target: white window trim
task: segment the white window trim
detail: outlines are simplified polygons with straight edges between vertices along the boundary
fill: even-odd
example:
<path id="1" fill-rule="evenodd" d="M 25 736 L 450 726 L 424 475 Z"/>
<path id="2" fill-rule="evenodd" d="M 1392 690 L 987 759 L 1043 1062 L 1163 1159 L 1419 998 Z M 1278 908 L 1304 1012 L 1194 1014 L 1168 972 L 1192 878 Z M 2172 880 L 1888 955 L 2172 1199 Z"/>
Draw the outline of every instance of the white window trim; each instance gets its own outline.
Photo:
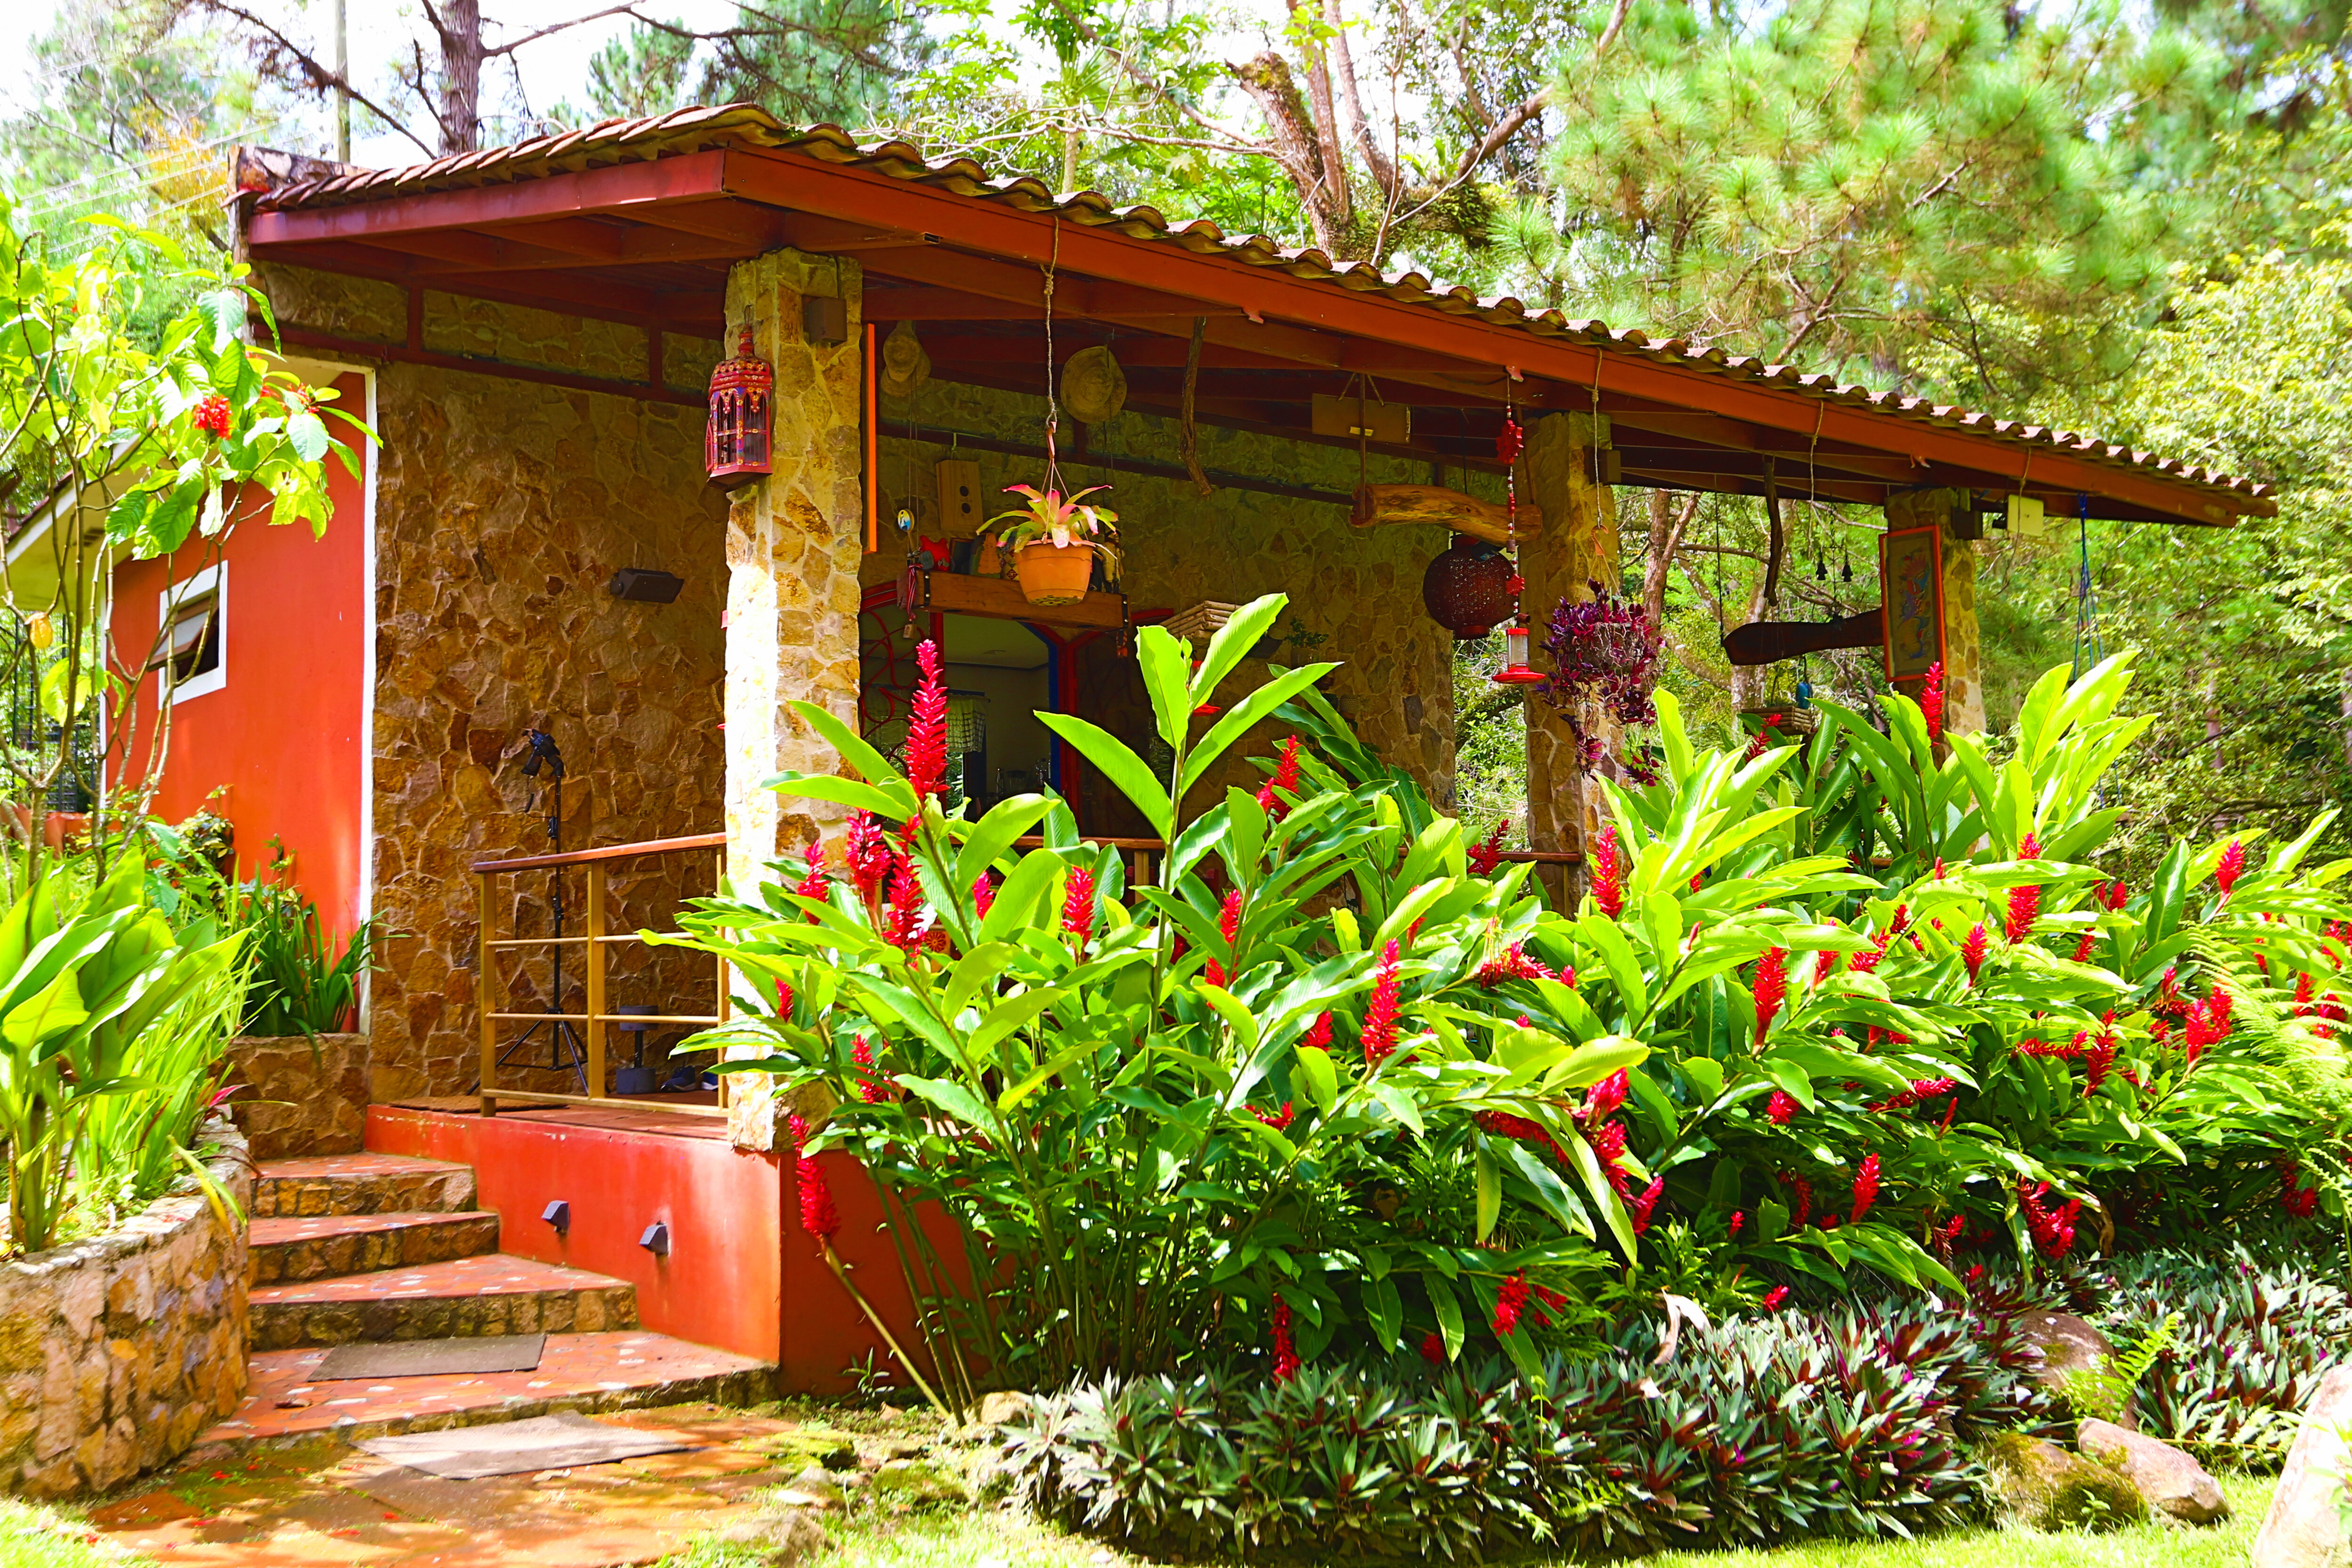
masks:
<path id="1" fill-rule="evenodd" d="M 191 600 L 209 594 L 214 596 L 219 657 L 214 668 L 180 682 L 171 681 L 169 661 L 161 667 L 172 704 L 176 707 L 180 702 L 226 689 L 228 664 L 226 562 L 220 562 L 171 586 L 159 595 L 159 635 L 168 630 L 180 607 Z"/>

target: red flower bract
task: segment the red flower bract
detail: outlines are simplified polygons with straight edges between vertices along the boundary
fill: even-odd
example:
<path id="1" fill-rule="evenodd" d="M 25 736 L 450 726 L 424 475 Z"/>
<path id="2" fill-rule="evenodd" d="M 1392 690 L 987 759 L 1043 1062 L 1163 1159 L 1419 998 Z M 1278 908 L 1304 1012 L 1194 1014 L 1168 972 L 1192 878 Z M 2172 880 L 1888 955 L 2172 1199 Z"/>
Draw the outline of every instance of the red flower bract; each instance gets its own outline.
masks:
<path id="1" fill-rule="evenodd" d="M 1602 913 L 1613 919 L 1621 914 L 1623 907 L 1622 871 L 1617 838 L 1612 827 L 1603 825 L 1593 847 L 1591 871 L 1591 892 L 1597 905 Z"/>
<path id="2" fill-rule="evenodd" d="M 806 873 L 792 890 L 797 896 L 822 902 L 829 898 L 830 881 L 826 869 L 824 853 L 821 841 L 812 841 L 805 848 Z"/>
<path id="3" fill-rule="evenodd" d="M 1491 989 L 1507 980 L 1558 979 L 1557 972 L 1526 955 L 1520 942 L 1513 942 L 1495 957 L 1485 962 L 1471 977 L 1476 984 Z"/>
<path id="4" fill-rule="evenodd" d="M 1850 1223 L 1860 1224 L 1874 1202 L 1880 1189 L 1881 1159 L 1875 1152 L 1866 1156 L 1860 1164 L 1853 1187 L 1853 1207 Z"/>
<path id="5" fill-rule="evenodd" d="M 1287 1304 L 1279 1293 L 1275 1293 L 1271 1302 L 1272 1377 L 1276 1384 L 1286 1382 L 1295 1376 L 1301 1364 L 1292 1336 L 1292 1313 Z"/>
<path id="6" fill-rule="evenodd" d="M 908 774 L 919 804 L 939 795 L 944 778 L 947 758 L 946 731 L 949 698 L 944 682 L 941 655 L 935 640 L 926 639 L 918 647 L 917 659 L 922 675 L 912 699 L 908 734 L 906 745 Z"/>
<path id="7" fill-rule="evenodd" d="M 2042 889 L 2036 883 L 2011 887 L 2008 896 L 2008 910 L 2004 934 L 2008 942 L 2014 943 L 2023 941 L 2038 919 Z M 2029 831 L 2019 847 L 2018 857 L 2023 860 L 2040 858 L 2041 848 L 2035 837 Z"/>
<path id="8" fill-rule="evenodd" d="M 1945 704 L 1944 667 L 1940 659 L 1929 668 L 1924 681 L 1920 705 L 1931 741 L 1941 740 L 1943 731 Z"/>
<path id="9" fill-rule="evenodd" d="M 1303 1035 L 1301 1041 L 1302 1046 L 1328 1051 L 1331 1043 L 1333 1027 L 1333 1014 L 1327 1010 L 1318 1015 L 1315 1021 Z"/>
<path id="10" fill-rule="evenodd" d="M 841 1222 L 828 1185 L 815 1158 L 805 1152 L 807 1124 L 802 1117 L 795 1113 L 788 1119 L 788 1134 L 795 1157 L 800 1224 L 804 1232 L 825 1242 L 839 1231 Z"/>
<path id="11" fill-rule="evenodd" d="M 1276 822 L 1281 821 L 1292 807 L 1280 791 L 1295 795 L 1299 789 L 1298 739 L 1292 735 L 1286 739 L 1284 750 L 1275 773 L 1257 793 L 1257 804 Z"/>
<path id="12" fill-rule="evenodd" d="M 894 853 L 873 815 L 860 810 L 849 813 L 845 830 L 845 854 L 852 882 L 860 899 L 872 908 L 895 864 Z"/>
<path id="13" fill-rule="evenodd" d="M 1779 1286 L 1767 1292 L 1762 1301 L 1763 1310 L 1767 1311 L 1779 1311 L 1787 1300 L 1790 1293 L 1789 1286 Z"/>
<path id="14" fill-rule="evenodd" d="M 1799 1102 L 1784 1090 L 1775 1089 L 1768 1100 L 1766 1115 L 1774 1126 L 1785 1126 L 1794 1116 L 1800 1108 Z"/>
<path id="15" fill-rule="evenodd" d="M 1062 924 L 1064 932 L 1076 936 L 1081 952 L 1092 939 L 1096 916 L 1096 883 L 1094 873 L 1087 868 L 1074 867 L 1068 873 Z"/>
<path id="16" fill-rule="evenodd" d="M 1397 1015 L 1401 984 L 1397 973 L 1400 958 L 1400 944 L 1392 938 L 1384 947 L 1376 970 L 1376 983 L 1360 1036 L 1366 1064 L 1375 1068 L 1396 1049 L 1397 1041 Z"/>
<path id="17" fill-rule="evenodd" d="M 1627 1205 L 1633 1230 L 1636 1236 L 1645 1233 L 1652 1221 L 1654 1212 L 1663 1194 L 1664 1185 L 1663 1177 L 1654 1177 L 1641 1194 L 1627 1200 Z"/>
<path id="18" fill-rule="evenodd" d="M 1442 1333 L 1433 1331 L 1426 1335 L 1420 1347 L 1423 1359 L 1434 1365 L 1444 1365 L 1447 1358 Z"/>
<path id="19" fill-rule="evenodd" d="M 1515 1331 L 1524 1312 L 1528 1294 L 1528 1285 L 1524 1270 L 1505 1279 L 1499 1289 L 1492 1325 L 1496 1335 L 1509 1335 Z"/>
<path id="20" fill-rule="evenodd" d="M 1235 947 L 1241 922 L 1244 893 L 1240 888 L 1234 888 L 1222 901 L 1219 919 L 1219 931 L 1226 945 L 1228 954 L 1238 965 L 1239 956 Z M 1204 965 L 1204 977 L 1212 984 L 1223 986 L 1228 984 L 1230 977 L 1224 964 L 1213 955 Z"/>
<path id="21" fill-rule="evenodd" d="M 1261 1122 L 1277 1131 L 1286 1131 L 1291 1125 L 1295 1115 L 1294 1101 L 1285 1100 L 1278 1112 L 1271 1112 L 1254 1107 L 1250 1108 L 1253 1115 Z"/>
<path id="22" fill-rule="evenodd" d="M 976 916 L 984 921 L 992 908 L 996 892 L 996 886 L 993 872 L 983 872 L 974 880 L 971 890 Z"/>
<path id="23" fill-rule="evenodd" d="M 2233 839 L 2221 855 L 2214 875 L 2216 884 L 2223 898 L 2227 898 L 2242 873 L 2246 859 L 2246 853 L 2242 841 Z"/>
<path id="24" fill-rule="evenodd" d="M 1976 984 L 1989 950 L 1989 938 L 1983 922 L 1978 921 L 1962 942 L 1960 955 L 1967 969 L 1970 985 Z"/>
<path id="25" fill-rule="evenodd" d="M 1505 817 L 1497 823 L 1487 837 L 1471 848 L 1467 855 L 1468 868 L 1473 874 L 1484 876 L 1491 874 L 1499 863 L 1505 839 L 1510 826 L 1510 819 Z"/>
<path id="26" fill-rule="evenodd" d="M 231 422 L 231 408 L 224 395 L 208 394 L 199 401 L 191 415 L 192 422 L 197 429 L 217 439 L 225 439 L 229 432 Z"/>
<path id="27" fill-rule="evenodd" d="M 1776 946 L 1768 950 L 1759 961 L 1754 993 L 1756 1027 L 1755 1039 L 1759 1047 L 1767 1037 L 1770 1025 L 1784 1003 L 1787 988 L 1787 952 Z"/>

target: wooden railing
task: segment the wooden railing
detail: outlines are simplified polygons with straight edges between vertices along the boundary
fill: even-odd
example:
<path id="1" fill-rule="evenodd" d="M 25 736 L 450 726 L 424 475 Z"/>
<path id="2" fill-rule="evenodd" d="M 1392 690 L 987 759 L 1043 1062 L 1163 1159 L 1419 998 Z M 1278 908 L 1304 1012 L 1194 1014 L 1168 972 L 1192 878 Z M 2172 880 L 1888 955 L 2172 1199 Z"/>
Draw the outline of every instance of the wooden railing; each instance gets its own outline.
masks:
<path id="1" fill-rule="evenodd" d="M 729 975 L 724 960 L 718 961 L 714 1016 L 620 1014 L 610 1011 L 606 995 L 607 952 L 614 944 L 644 942 L 641 933 L 606 931 L 608 876 L 614 862 L 719 850 L 723 869 L 726 834 L 716 833 L 476 863 L 479 917 L 480 1113 L 494 1116 L 499 1100 L 531 1104 L 586 1105 L 725 1117 L 724 1079 L 719 1105 L 684 1104 L 648 1097 L 614 1097 L 604 1094 L 607 1034 L 612 1024 L 712 1026 L 728 1020 Z M 587 1095 L 568 1095 L 498 1088 L 499 1027 L 501 1023 L 547 1024 L 559 1040 L 564 1025 L 582 1025 Z M 583 928 L 576 935 L 499 938 L 494 930 L 498 877 L 537 870 L 561 871 L 573 866 L 584 869 L 586 894 Z M 585 950 L 584 1013 L 494 1011 L 506 992 L 495 955 L 506 950 L 560 948 Z M 553 1007 L 562 1007 L 559 994 L 549 998 Z"/>
<path id="2" fill-rule="evenodd" d="M 1135 837 L 1081 836 L 1081 842 L 1092 846 L 1114 847 L 1121 852 L 1128 861 L 1128 885 L 1131 887 L 1150 886 L 1154 865 L 1165 855 L 1166 844 L 1157 837 Z M 1580 851 L 1502 850 L 1497 857 L 1501 862 L 1545 865 L 1580 865 L 1586 857 Z M 1015 847 L 1027 849 L 1044 847 L 1042 836 L 1029 836 L 1015 840 Z"/>

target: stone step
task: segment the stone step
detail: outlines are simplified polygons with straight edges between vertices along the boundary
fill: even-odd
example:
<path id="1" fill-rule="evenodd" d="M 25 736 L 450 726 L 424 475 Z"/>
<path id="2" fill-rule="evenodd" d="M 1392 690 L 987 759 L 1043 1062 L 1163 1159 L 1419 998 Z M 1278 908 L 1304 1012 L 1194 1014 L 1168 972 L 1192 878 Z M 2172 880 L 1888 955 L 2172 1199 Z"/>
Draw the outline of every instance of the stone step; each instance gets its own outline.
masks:
<path id="1" fill-rule="evenodd" d="M 250 1215 L 264 1218 L 384 1213 L 455 1212 L 472 1210 L 477 1199 L 473 1169 L 464 1164 L 385 1153 L 364 1153 L 264 1161 L 258 1163 Z"/>
<path id="2" fill-rule="evenodd" d="M 249 1293 L 249 1346 L 258 1352 L 356 1342 L 541 1332 L 561 1333 L 633 1330 L 638 1321 L 633 1284 L 584 1270 L 500 1254 L 460 1258 L 420 1266 L 256 1288 Z"/>
<path id="3" fill-rule="evenodd" d="M 346 1441 L 404 1431 L 486 1424 L 564 1411 L 585 1413 L 698 1401 L 741 1405 L 776 1397 L 774 1365 L 642 1331 L 551 1335 L 540 1367 L 536 1371 L 312 1383 L 307 1379 L 328 1352 L 317 1348 L 264 1352 L 251 1356 L 248 1395 L 235 1415 L 205 1433 L 199 1442 L 237 1445 L 291 1443 L 328 1431 Z"/>
<path id="4" fill-rule="evenodd" d="M 403 1268 L 496 1252 L 499 1235 L 499 1216 L 490 1212 L 368 1214 L 255 1219 L 249 1225 L 250 1283 L 257 1287 Z"/>

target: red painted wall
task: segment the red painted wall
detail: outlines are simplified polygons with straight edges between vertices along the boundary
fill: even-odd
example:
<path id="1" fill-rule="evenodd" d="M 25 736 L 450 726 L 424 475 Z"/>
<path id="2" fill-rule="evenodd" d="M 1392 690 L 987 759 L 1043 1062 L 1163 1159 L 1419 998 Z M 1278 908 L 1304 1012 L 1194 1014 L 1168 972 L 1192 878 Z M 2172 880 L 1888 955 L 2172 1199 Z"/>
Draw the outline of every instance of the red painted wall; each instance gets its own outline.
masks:
<path id="1" fill-rule="evenodd" d="M 501 1251 L 626 1279 L 636 1287 L 640 1321 L 650 1331 L 776 1363 L 784 1390 L 820 1394 L 854 1388 L 853 1365 L 887 1369 L 909 1399 L 917 1398 L 881 1338 L 799 1225 L 798 1184 L 788 1159 L 737 1150 L 723 1139 L 667 1136 L 511 1118 L 492 1119 L 375 1105 L 367 1110 L 367 1149 L 468 1164 L 476 1171 L 478 1206 L 500 1215 Z M 853 1158 L 835 1150 L 818 1156 L 843 1223 L 834 1244 L 850 1278 L 909 1352 L 921 1358 L 904 1278 L 870 1183 Z M 658 1259 L 637 1244 L 646 1227 L 658 1219 L 671 1226 L 671 1253 Z M 561 1238 L 541 1217 L 550 1201 L 571 1203 L 571 1229 Z M 932 1245 L 959 1263 L 961 1250 L 941 1226 Z"/>
<path id="2" fill-rule="evenodd" d="M 273 528 L 261 521 L 240 521 L 220 552 L 229 584 L 224 629 L 225 688 L 181 701 L 173 711 L 166 769 L 155 810 L 174 822 L 198 810 L 217 787 L 227 786 L 213 807 L 234 825 L 239 870 L 251 876 L 268 862 L 274 835 L 294 857 L 292 879 L 316 901 L 331 936 L 346 934 L 362 916 L 366 678 L 366 523 L 363 481 L 330 458 L 329 485 L 334 510 L 323 538 L 299 522 Z M 161 593 L 211 563 L 210 548 L 193 541 L 170 561 L 131 562 L 116 568 L 113 634 L 126 658 L 152 646 Z M 365 378 L 354 372 L 338 379 L 341 407 L 364 413 Z M 139 734 L 150 733 L 158 686 L 152 677 L 142 689 Z M 375 454 L 357 450 L 363 475 Z"/>

